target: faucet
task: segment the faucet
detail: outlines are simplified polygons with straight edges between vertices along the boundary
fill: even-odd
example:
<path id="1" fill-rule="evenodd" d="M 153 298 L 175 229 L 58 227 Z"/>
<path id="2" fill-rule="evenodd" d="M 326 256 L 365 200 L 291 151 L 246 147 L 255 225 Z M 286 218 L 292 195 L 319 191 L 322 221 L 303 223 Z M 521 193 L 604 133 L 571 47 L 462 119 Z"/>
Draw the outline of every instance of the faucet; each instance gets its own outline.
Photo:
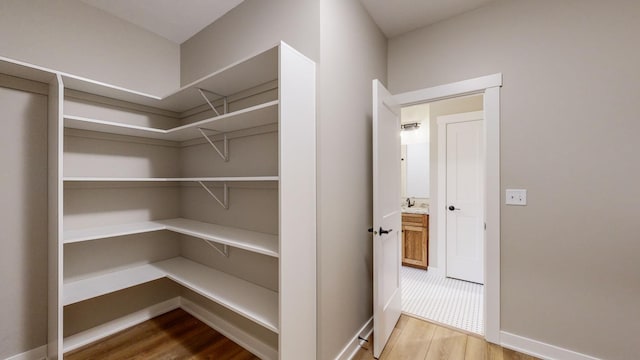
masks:
<path id="1" fill-rule="evenodd" d="M 410 197 L 409 197 L 406 199 L 407 207 L 413 207 L 415 204 L 415 200 L 412 202 Z"/>

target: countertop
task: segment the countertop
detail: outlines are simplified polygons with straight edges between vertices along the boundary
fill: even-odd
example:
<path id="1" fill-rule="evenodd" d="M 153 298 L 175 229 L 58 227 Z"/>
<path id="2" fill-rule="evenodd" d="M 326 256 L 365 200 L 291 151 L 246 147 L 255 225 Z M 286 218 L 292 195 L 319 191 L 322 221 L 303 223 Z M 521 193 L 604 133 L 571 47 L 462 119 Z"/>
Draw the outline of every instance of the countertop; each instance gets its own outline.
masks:
<path id="1" fill-rule="evenodd" d="M 406 207 L 408 206 L 404 205 L 400 208 L 403 213 L 422 214 L 429 214 L 429 208 L 427 205 L 426 207 L 420 206 Z"/>

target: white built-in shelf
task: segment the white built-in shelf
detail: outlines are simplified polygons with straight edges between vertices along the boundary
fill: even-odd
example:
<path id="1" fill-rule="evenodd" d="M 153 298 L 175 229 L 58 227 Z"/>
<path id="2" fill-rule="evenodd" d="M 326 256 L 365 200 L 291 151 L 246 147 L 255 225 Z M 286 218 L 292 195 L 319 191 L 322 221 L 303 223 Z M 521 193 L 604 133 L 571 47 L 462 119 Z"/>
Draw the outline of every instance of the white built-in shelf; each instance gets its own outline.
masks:
<path id="1" fill-rule="evenodd" d="M 160 221 L 168 230 L 214 242 L 274 257 L 279 257 L 279 240 L 277 235 L 269 234 L 220 225 L 207 223 L 181 218 Z"/>
<path id="2" fill-rule="evenodd" d="M 65 88 L 76 90 L 142 105 L 178 112 L 182 112 L 207 103 L 198 92 L 198 88 L 224 96 L 235 94 L 239 92 L 278 79 L 278 46 L 242 60 L 182 87 L 176 91 L 166 96 L 156 96 L 68 74 L 61 74 Z M 209 94 L 211 100 L 217 100 L 214 95 Z"/>
<path id="3" fill-rule="evenodd" d="M 123 177 L 65 177 L 62 179 L 66 182 L 264 182 L 279 181 L 279 176 L 248 176 L 246 177 L 204 177 L 182 178 L 145 178 Z"/>
<path id="4" fill-rule="evenodd" d="M 66 244 L 100 239 L 113 237 L 130 235 L 151 232 L 155 231 L 166 230 L 166 226 L 157 221 L 144 221 L 146 222 L 141 222 L 106 226 L 72 230 L 65 230 L 63 233 L 63 242 Z"/>
<path id="5" fill-rule="evenodd" d="M 165 277 L 257 323 L 274 332 L 278 333 L 278 293 L 230 275 L 183 258 L 178 257 L 154 263 L 135 267 L 64 284 L 64 297 L 63 302 L 65 306 Z"/>
<path id="6" fill-rule="evenodd" d="M 69 115 L 64 115 L 64 127 L 69 128 L 123 135 L 174 141 L 184 141 L 202 137 L 199 128 L 204 130 L 209 136 L 218 133 L 225 133 L 278 123 L 278 100 L 268 102 L 193 123 L 169 129 L 160 129 L 89 118 Z"/>
<path id="7" fill-rule="evenodd" d="M 183 258 L 179 257 L 153 264 L 157 268 L 165 272 L 168 278 L 193 291 L 261 325 L 278 334 L 278 293 L 246 281 Z"/>
<path id="8" fill-rule="evenodd" d="M 163 278 L 167 275 L 161 270 L 149 264 L 130 268 L 66 283 L 64 285 L 63 294 L 63 305 L 65 306 L 93 298 L 148 282 Z"/>
<path id="9" fill-rule="evenodd" d="M 0 74 L 7 74 L 11 76 L 22 78 L 44 83 L 48 83 L 55 78 L 55 73 L 48 69 L 24 62 L 0 56 Z"/>
<path id="10" fill-rule="evenodd" d="M 274 235 L 214 224 L 207 223 L 181 218 L 175 219 L 151 221 L 74 230 L 66 230 L 63 235 L 65 244 L 102 239 L 106 238 L 150 232 L 163 230 L 167 230 L 230 246 L 265 255 L 275 257 L 279 257 L 278 236 Z"/>

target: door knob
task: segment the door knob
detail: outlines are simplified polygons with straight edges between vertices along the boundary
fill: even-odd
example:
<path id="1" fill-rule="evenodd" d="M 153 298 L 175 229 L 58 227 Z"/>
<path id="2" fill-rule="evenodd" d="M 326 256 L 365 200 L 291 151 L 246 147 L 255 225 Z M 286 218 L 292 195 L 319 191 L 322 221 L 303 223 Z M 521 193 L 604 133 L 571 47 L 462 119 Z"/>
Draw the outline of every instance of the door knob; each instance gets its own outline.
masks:
<path id="1" fill-rule="evenodd" d="M 456 210 L 460 210 L 460 208 L 457 208 L 452 205 L 451 204 L 448 208 L 448 210 L 452 211 Z"/>
<path id="2" fill-rule="evenodd" d="M 391 229 L 385 230 L 381 228 L 383 227 L 380 227 L 379 232 L 381 234 L 386 234 L 390 233 L 393 229 Z"/>

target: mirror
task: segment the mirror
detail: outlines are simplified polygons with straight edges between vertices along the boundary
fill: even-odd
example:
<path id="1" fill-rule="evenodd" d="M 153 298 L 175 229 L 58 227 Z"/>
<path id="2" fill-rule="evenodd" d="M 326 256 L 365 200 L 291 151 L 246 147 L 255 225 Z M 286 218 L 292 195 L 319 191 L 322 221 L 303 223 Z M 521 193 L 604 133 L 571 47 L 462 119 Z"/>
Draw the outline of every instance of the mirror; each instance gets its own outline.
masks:
<path id="1" fill-rule="evenodd" d="M 401 132 L 402 156 L 401 168 L 402 188 L 401 195 L 404 199 L 408 197 L 426 199 L 430 198 L 429 167 L 429 128 L 430 124 L 429 119 L 429 104 L 421 104 L 408 107 L 402 108 L 401 113 L 401 124 L 411 124 L 418 123 L 418 127 L 405 125 Z"/>
<path id="2" fill-rule="evenodd" d="M 406 167 L 406 197 L 429 198 L 429 145 L 428 141 L 423 143 L 407 144 L 406 157 L 405 155 Z"/>

